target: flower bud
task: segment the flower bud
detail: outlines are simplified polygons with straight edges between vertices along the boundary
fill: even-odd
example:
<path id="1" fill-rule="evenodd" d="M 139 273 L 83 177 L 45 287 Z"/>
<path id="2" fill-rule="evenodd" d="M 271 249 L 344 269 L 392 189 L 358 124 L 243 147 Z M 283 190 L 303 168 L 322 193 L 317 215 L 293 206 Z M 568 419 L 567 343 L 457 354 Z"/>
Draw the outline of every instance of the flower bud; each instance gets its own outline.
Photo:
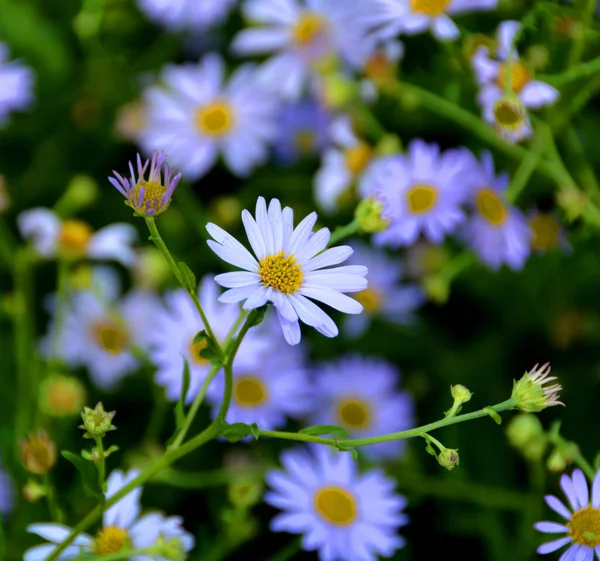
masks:
<path id="1" fill-rule="evenodd" d="M 331 109 L 342 109 L 346 107 L 356 95 L 356 87 L 354 83 L 346 78 L 336 74 L 328 74 L 323 77 L 323 96 L 327 107 Z"/>
<path id="2" fill-rule="evenodd" d="M 451 394 L 455 402 L 459 402 L 459 404 L 463 404 L 469 402 L 473 394 L 464 386 L 460 384 L 456 384 L 458 385 L 451 386 Z"/>
<path id="3" fill-rule="evenodd" d="M 572 463 L 575 455 L 579 452 L 578 446 L 574 443 L 570 443 L 556 448 L 549 456 L 546 463 L 548 470 L 554 473 L 560 473 L 564 471 L 568 465 Z"/>
<path id="4" fill-rule="evenodd" d="M 534 440 L 545 439 L 543 427 L 537 416 L 532 414 L 522 413 L 513 417 L 509 423 L 506 430 L 507 437 L 511 445 L 520 450 L 524 449 Z"/>
<path id="5" fill-rule="evenodd" d="M 245 481 L 239 481 L 230 484 L 228 490 L 228 498 L 233 505 L 239 508 L 250 508 L 259 502 L 262 496 L 263 490 L 263 486 L 259 480 L 247 480 Z"/>
<path id="6" fill-rule="evenodd" d="M 355 218 L 358 223 L 361 232 L 370 234 L 383 231 L 387 229 L 389 225 L 389 221 L 382 216 L 383 203 L 373 198 L 367 198 L 361 200 L 357 206 L 355 212 Z"/>
<path id="7" fill-rule="evenodd" d="M 376 147 L 376 154 L 379 156 L 387 156 L 397 154 L 402 151 L 402 145 L 401 141 L 397 135 L 389 134 L 385 134 L 382 138 L 378 143 Z"/>
<path id="8" fill-rule="evenodd" d="M 45 431 L 40 430 L 29 435 L 27 439 L 20 441 L 20 449 L 21 459 L 25 469 L 31 473 L 38 474 L 43 474 L 53 467 L 56 461 L 56 446 Z"/>
<path id="9" fill-rule="evenodd" d="M 549 377 L 550 369 L 549 362 L 538 369 L 537 363 L 530 372 L 526 372 L 520 380 L 514 381 L 511 399 L 515 400 L 515 407 L 524 412 L 539 412 L 549 407 L 557 405 L 565 405 L 557 399 L 562 388 L 558 383 L 550 386 L 543 386 L 557 377 Z"/>
<path id="10" fill-rule="evenodd" d="M 23 495 L 26 500 L 31 503 L 36 502 L 47 494 L 47 491 L 45 486 L 38 483 L 33 480 L 29 480 L 23 489 Z"/>
<path id="11" fill-rule="evenodd" d="M 86 431 L 83 438 L 91 438 L 104 437 L 108 431 L 116 430 L 116 426 L 112 425 L 112 420 L 116 412 L 105 412 L 102 402 L 99 402 L 94 409 L 88 407 L 84 407 L 84 411 L 81 415 L 83 420 L 83 425 L 78 426 Z"/>
<path id="12" fill-rule="evenodd" d="M 148 290 L 154 290 L 164 285 L 170 277 L 171 273 L 168 265 L 161 253 L 156 247 L 147 246 L 139 250 L 133 269 L 134 282 L 138 288 Z"/>
<path id="13" fill-rule="evenodd" d="M 428 297 L 432 301 L 438 304 L 443 304 L 448 300 L 450 293 L 450 287 L 448 281 L 443 276 L 437 275 L 431 275 L 424 278 L 422 282 L 422 286 Z"/>
<path id="14" fill-rule="evenodd" d="M 85 390 L 82 384 L 75 378 L 58 374 L 52 374 L 41 383 L 38 396 L 38 401 L 41 411 L 50 416 L 59 418 L 76 415 L 81 409 L 85 400 Z"/>
<path id="15" fill-rule="evenodd" d="M 455 467 L 459 465 L 459 455 L 457 449 L 451 449 L 445 448 L 437 457 L 438 463 L 447 470 L 452 471 Z"/>
<path id="16" fill-rule="evenodd" d="M 220 196 L 211 205 L 211 214 L 215 223 L 220 224 L 225 228 L 236 225 L 239 219 L 242 209 L 239 199 L 233 196 Z"/>

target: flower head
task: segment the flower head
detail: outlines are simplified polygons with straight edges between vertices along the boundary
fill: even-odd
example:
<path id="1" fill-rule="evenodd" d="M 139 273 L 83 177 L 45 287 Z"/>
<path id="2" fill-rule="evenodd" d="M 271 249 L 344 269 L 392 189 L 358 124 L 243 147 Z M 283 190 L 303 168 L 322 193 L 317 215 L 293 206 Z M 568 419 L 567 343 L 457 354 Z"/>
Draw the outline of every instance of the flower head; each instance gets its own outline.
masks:
<path id="1" fill-rule="evenodd" d="M 233 6 L 236 0 L 201 1 L 195 0 L 138 0 L 139 7 L 149 18 L 168 29 L 202 31 L 223 21 Z"/>
<path id="2" fill-rule="evenodd" d="M 139 154 L 137 156 L 137 180 L 133 166 L 130 161 L 130 178 L 126 179 L 114 171 L 115 178 L 109 177 L 109 181 L 126 197 L 125 204 L 134 209 L 136 213 L 142 216 L 155 216 L 165 211 L 170 204 L 174 190 L 183 174 L 179 173 L 172 178 L 173 171 L 166 163 L 166 153 L 159 151 L 154 151 L 152 158 L 147 160 L 143 163 Z M 149 164 L 150 168 L 148 180 L 144 177 Z"/>
<path id="3" fill-rule="evenodd" d="M 0 125 L 5 123 L 10 113 L 14 111 L 19 111 L 26 110 L 33 103 L 33 94 L 34 76 L 33 71 L 29 68 L 16 61 L 9 61 L 9 52 L 7 47 L 4 43 L 0 42 Z"/>
<path id="4" fill-rule="evenodd" d="M 53 467 L 56 461 L 56 446 L 45 431 L 40 430 L 29 435 L 27 439 L 20 441 L 19 445 L 22 462 L 27 471 L 36 474 L 43 474 Z"/>
<path id="5" fill-rule="evenodd" d="M 514 381 L 512 394 L 512 398 L 516 403 L 515 407 L 524 412 L 539 412 L 549 407 L 559 405 L 565 405 L 557 399 L 559 399 L 559 393 L 562 389 L 561 384 L 556 384 L 549 386 L 545 385 L 558 378 L 547 376 L 550 372 L 550 365 L 547 363 L 540 367 L 536 364 L 530 372 L 526 372 L 518 381 Z"/>
<path id="6" fill-rule="evenodd" d="M 265 496 L 265 502 L 284 511 L 273 519 L 270 526 L 273 531 L 285 531 L 303 535 L 302 548 L 308 551 L 317 550 L 322 561 L 344 561 L 350 559 L 373 559 L 377 556 L 389 557 L 398 549 L 404 546 L 405 541 L 397 532 L 399 527 L 407 524 L 409 518 L 401 512 L 407 502 L 403 496 L 394 493 L 394 482 L 386 477 L 382 471 L 374 470 L 361 474 L 349 453 L 335 451 L 321 446 L 310 453 L 305 449 L 283 451 L 281 458 L 284 470 L 272 470 L 266 474 L 266 480 L 271 489 Z"/>
<path id="7" fill-rule="evenodd" d="M 258 197 L 255 218 L 245 209 L 242 214 L 245 230 L 256 258 L 239 242 L 215 224 L 209 223 L 206 228 L 213 239 L 207 242 L 212 250 L 225 261 L 245 270 L 217 275 L 214 281 L 229 289 L 218 300 L 227 304 L 245 301 L 242 308 L 249 310 L 261 307 L 271 301 L 277 309 L 279 319 L 286 341 L 290 344 L 299 344 L 301 337 L 299 320 L 311 326 L 327 337 L 337 337 L 338 328 L 331 318 L 309 299 L 322 302 L 344 313 L 356 314 L 362 312 L 363 306 L 343 293 L 361 291 L 367 287 L 367 267 L 359 266 L 331 267 L 346 260 L 353 252 L 348 245 L 326 249 L 331 235 L 327 227 L 312 233 L 318 216 L 314 212 L 304 218 L 295 229 L 293 223 L 293 210 L 287 206 L 282 210 L 279 200 L 271 199 L 268 209 L 264 197 Z"/>
<path id="8" fill-rule="evenodd" d="M 564 473 L 560 480 L 560 485 L 568 501 L 570 509 L 559 499 L 551 494 L 544 497 L 549 507 L 566 520 L 566 524 L 546 521 L 536 523 L 535 527 L 538 531 L 549 534 L 567 534 L 565 536 L 543 544 L 536 550 L 540 554 L 546 554 L 551 553 L 570 543 L 568 550 L 562 555 L 561 559 L 579 559 L 587 561 L 592 561 L 595 550 L 597 556 L 600 549 L 600 470 L 596 473 L 592 486 L 591 498 L 588 483 L 582 471 L 576 468 L 570 477 Z"/>
<path id="9" fill-rule="evenodd" d="M 107 412 L 104 409 L 103 404 L 100 402 L 92 409 L 86 406 L 81 414 L 81 416 L 84 424 L 79 427 L 87 431 L 84 435 L 85 438 L 89 438 L 104 437 L 108 431 L 116 430 L 116 427 L 111 423 L 117 411 Z"/>
<path id="10" fill-rule="evenodd" d="M 40 386 L 38 396 L 38 401 L 41 411 L 50 416 L 55 417 L 66 417 L 75 415 L 81 411 L 85 397 L 85 388 L 76 378 L 59 374 L 53 374 L 43 380 Z"/>

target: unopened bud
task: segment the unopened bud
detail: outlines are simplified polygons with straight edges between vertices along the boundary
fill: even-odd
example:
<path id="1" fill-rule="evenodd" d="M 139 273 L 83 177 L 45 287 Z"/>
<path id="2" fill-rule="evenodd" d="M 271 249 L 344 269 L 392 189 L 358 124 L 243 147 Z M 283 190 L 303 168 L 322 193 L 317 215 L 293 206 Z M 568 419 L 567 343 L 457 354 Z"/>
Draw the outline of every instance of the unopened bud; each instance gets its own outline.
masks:
<path id="1" fill-rule="evenodd" d="M 524 413 L 513 416 L 508 425 L 506 431 L 507 437 L 511 445 L 520 450 L 524 450 L 532 441 L 541 439 L 545 440 L 543 427 L 540 421 L 536 415 Z"/>
<path id="2" fill-rule="evenodd" d="M 460 384 L 456 384 L 458 385 L 451 386 L 451 394 L 455 402 L 459 402 L 461 404 L 467 403 L 471 398 L 473 394 L 464 386 Z"/>
<path id="3" fill-rule="evenodd" d="M 20 449 L 21 459 L 25 469 L 31 473 L 38 474 L 43 474 L 53 467 L 56 461 L 56 446 L 45 431 L 39 430 L 20 442 Z"/>
<path id="4" fill-rule="evenodd" d="M 50 376 L 43 381 L 40 386 L 38 400 L 41 411 L 50 416 L 59 418 L 76 415 L 81 409 L 85 400 L 85 390 L 82 384 L 75 378 L 58 374 Z"/>
<path id="5" fill-rule="evenodd" d="M 244 481 L 235 482 L 229 485 L 228 496 L 231 503 L 238 508 L 250 508 L 260 501 L 263 491 L 263 486 L 259 480 L 250 480 Z"/>
<path id="6" fill-rule="evenodd" d="M 228 227 L 236 224 L 239 219 L 242 210 L 240 202 L 238 198 L 233 196 L 223 196 L 218 198 L 211 204 L 211 213 L 215 223 L 223 225 L 223 227 Z"/>
<path id="7" fill-rule="evenodd" d="M 451 449 L 445 448 L 437 457 L 438 463 L 447 470 L 452 471 L 455 467 L 459 465 L 459 455 L 457 449 Z"/>
<path id="8" fill-rule="evenodd" d="M 567 444 L 556 448 L 550 455 L 547 460 L 547 466 L 548 470 L 554 473 L 559 473 L 564 471 L 568 465 L 572 463 L 575 455 L 580 451 L 577 445 L 573 443 L 569 443 Z"/>
<path id="9" fill-rule="evenodd" d="M 387 229 L 389 225 L 389 221 L 382 217 L 383 203 L 377 199 L 371 198 L 365 198 L 360 201 L 355 210 L 355 219 L 358 223 L 361 232 L 370 234 L 383 231 Z"/>
<path id="10" fill-rule="evenodd" d="M 91 438 L 104 437 L 107 432 L 112 430 L 116 430 L 116 426 L 112 425 L 112 420 L 116 412 L 106 412 L 101 402 L 99 402 L 94 409 L 88 407 L 84 407 L 84 411 L 81 415 L 83 420 L 83 425 L 78 426 L 86 431 L 83 438 Z"/>
<path id="11" fill-rule="evenodd" d="M 424 278 L 422 282 L 422 286 L 428 297 L 432 301 L 438 304 L 443 304 L 448 300 L 450 293 L 450 286 L 447 280 L 443 276 L 437 275 L 431 275 Z"/>
<path id="12" fill-rule="evenodd" d="M 23 496 L 28 502 L 32 503 L 36 502 L 47 494 L 46 487 L 38 483 L 33 480 L 29 480 L 23 489 Z"/>
<path id="13" fill-rule="evenodd" d="M 64 193 L 56 204 L 54 209 L 59 216 L 68 217 L 74 215 L 82 209 L 91 205 L 97 199 L 99 192 L 98 184 L 89 176 L 85 175 L 76 175 L 69 183 Z"/>
<path id="14" fill-rule="evenodd" d="M 133 269 L 133 274 L 136 286 L 141 289 L 152 290 L 159 288 L 165 284 L 170 277 L 170 270 L 168 265 L 161 253 L 156 247 L 151 246 L 147 246 L 139 250 Z"/>
<path id="15" fill-rule="evenodd" d="M 400 153 L 402 150 L 402 145 L 401 141 L 397 135 L 391 134 L 386 134 L 379 142 L 376 147 L 376 154 L 379 156 L 389 156 Z"/>

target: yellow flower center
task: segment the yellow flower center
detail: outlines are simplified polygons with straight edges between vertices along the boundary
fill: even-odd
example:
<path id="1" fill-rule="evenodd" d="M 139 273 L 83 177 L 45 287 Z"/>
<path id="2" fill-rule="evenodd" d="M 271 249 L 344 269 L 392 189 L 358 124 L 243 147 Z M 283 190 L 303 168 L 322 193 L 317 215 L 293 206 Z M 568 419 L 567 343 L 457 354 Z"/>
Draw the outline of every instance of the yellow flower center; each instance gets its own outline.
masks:
<path id="1" fill-rule="evenodd" d="M 196 115 L 197 126 L 201 133 L 211 136 L 221 136 L 229 132 L 233 124 L 233 110 L 227 102 L 223 101 L 216 101 L 198 109 Z"/>
<path id="2" fill-rule="evenodd" d="M 337 411 L 338 418 L 342 425 L 352 429 L 363 429 L 369 426 L 370 422 L 371 414 L 369 406 L 365 401 L 358 398 L 350 398 L 340 402 Z"/>
<path id="3" fill-rule="evenodd" d="M 501 65 L 500 68 L 497 79 L 498 86 L 503 90 L 507 87 L 507 79 L 510 78 L 509 88 L 515 93 L 519 93 L 531 80 L 531 73 L 525 64 L 519 61 L 513 61 L 510 63 L 506 62 Z M 508 76 L 509 68 L 510 66 L 510 77 Z"/>
<path id="4" fill-rule="evenodd" d="M 44 398 L 48 407 L 54 415 L 68 415 L 77 413 L 79 409 L 81 409 L 84 398 L 83 388 L 75 380 L 63 381 L 61 380 L 47 385 L 47 394 Z"/>
<path id="5" fill-rule="evenodd" d="M 375 314 L 381 310 L 383 302 L 382 301 L 382 295 L 375 289 L 371 287 L 359 292 L 354 295 L 356 300 L 363 305 L 364 311 L 368 314 Z"/>
<path id="6" fill-rule="evenodd" d="M 149 208 L 156 211 L 163 210 L 161 203 L 162 198 L 166 190 L 160 182 L 143 180 L 136 184 L 131 202 L 135 201 L 137 202 L 139 194 L 142 188 L 144 189 L 144 195 L 139 206 L 143 209 Z"/>
<path id="7" fill-rule="evenodd" d="M 480 214 L 492 224 L 496 226 L 502 225 L 505 221 L 508 214 L 505 206 L 495 192 L 490 189 L 483 189 L 476 195 L 476 203 Z"/>
<path id="8" fill-rule="evenodd" d="M 356 176 L 360 174 L 368 165 L 373 155 L 373 151 L 370 146 L 362 142 L 348 149 L 344 153 L 347 167 L 352 174 Z"/>
<path id="9" fill-rule="evenodd" d="M 522 110 L 516 105 L 506 100 L 501 100 L 495 103 L 493 110 L 494 118 L 499 126 L 511 129 L 520 127 L 523 123 L 524 116 Z"/>
<path id="10" fill-rule="evenodd" d="M 125 546 L 127 539 L 127 531 L 115 526 L 109 526 L 102 529 L 97 533 L 93 543 L 93 553 L 99 556 L 106 556 L 117 553 Z"/>
<path id="11" fill-rule="evenodd" d="M 567 524 L 569 528 L 569 534 L 575 542 L 581 545 L 586 545 L 592 548 L 600 545 L 600 509 L 589 506 L 584 509 L 578 511 L 574 513 L 571 519 Z"/>
<path id="12" fill-rule="evenodd" d="M 129 347 L 130 342 L 128 333 L 125 330 L 119 323 L 108 320 L 102 320 L 95 323 L 93 327 L 93 333 L 101 347 L 107 352 L 111 354 L 119 354 Z"/>
<path id="13" fill-rule="evenodd" d="M 299 290 L 302 285 L 303 277 L 303 273 L 300 265 L 296 264 L 296 257 L 292 254 L 286 257 L 283 250 L 276 254 L 268 256 L 260 260 L 259 267 L 259 273 L 263 285 L 273 288 L 284 294 L 293 294 Z"/>
<path id="14" fill-rule="evenodd" d="M 249 407 L 255 407 L 265 402 L 267 398 L 267 391 L 264 385 L 259 379 L 250 376 L 237 379 L 234 383 L 233 394 L 234 398 L 239 405 Z"/>
<path id="15" fill-rule="evenodd" d="M 560 225 L 557 219 L 553 216 L 549 214 L 539 214 L 530 220 L 530 226 L 533 231 L 533 238 L 530 246 L 535 250 L 542 251 L 546 251 L 556 246 L 558 243 L 560 231 Z"/>
<path id="16" fill-rule="evenodd" d="M 59 237 L 58 244 L 61 250 L 74 255 L 80 255 L 84 254 L 86 250 L 93 233 L 92 228 L 86 223 L 82 221 L 69 219 L 63 222 Z"/>
<path id="17" fill-rule="evenodd" d="M 302 130 L 297 132 L 295 136 L 295 144 L 297 151 L 301 154 L 307 154 L 311 152 L 315 143 L 315 135 L 313 131 L 309 130 Z"/>
<path id="18" fill-rule="evenodd" d="M 299 46 L 306 46 L 314 42 L 318 35 L 319 35 L 324 31 L 326 24 L 323 18 L 319 15 L 309 11 L 302 13 L 292 30 L 292 37 L 294 42 Z"/>
<path id="19" fill-rule="evenodd" d="M 208 361 L 200 355 L 200 352 L 206 348 L 208 344 L 206 338 L 194 344 L 193 339 L 190 343 L 189 348 L 190 355 L 194 363 L 198 365 L 204 365 L 208 363 Z"/>
<path id="20" fill-rule="evenodd" d="M 357 507 L 355 497 L 343 488 L 331 486 L 320 489 L 316 494 L 314 500 L 314 506 L 319 515 L 328 522 L 335 525 L 344 526 L 348 525 L 355 521 L 357 516 Z"/>
<path id="21" fill-rule="evenodd" d="M 431 16 L 436 16 L 442 14 L 450 3 L 451 0 L 411 0 L 412 8 L 414 12 L 420 13 Z"/>
<path id="22" fill-rule="evenodd" d="M 432 209 L 437 204 L 438 192 L 434 186 L 422 184 L 417 184 L 409 190 L 406 194 L 409 210 L 413 214 L 422 214 Z"/>

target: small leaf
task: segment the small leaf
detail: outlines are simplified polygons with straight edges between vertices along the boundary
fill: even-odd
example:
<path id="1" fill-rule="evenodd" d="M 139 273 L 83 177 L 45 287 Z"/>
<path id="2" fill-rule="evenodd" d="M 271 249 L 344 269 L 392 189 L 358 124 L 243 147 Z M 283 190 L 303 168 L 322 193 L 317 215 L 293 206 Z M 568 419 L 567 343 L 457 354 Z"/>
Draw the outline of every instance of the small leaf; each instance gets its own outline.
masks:
<path id="1" fill-rule="evenodd" d="M 196 278 L 194 274 L 188 266 L 183 262 L 179 262 L 178 267 L 181 274 L 181 278 L 184 286 L 188 292 L 194 292 L 196 289 Z"/>
<path id="2" fill-rule="evenodd" d="M 255 315 L 254 319 L 250 325 L 250 327 L 255 327 L 261 324 L 263 321 L 268 308 L 268 303 L 263 306 L 255 310 L 254 310 L 256 315 Z"/>
<path id="3" fill-rule="evenodd" d="M 347 430 L 342 427 L 334 425 L 322 424 L 324 425 L 316 425 L 305 428 L 299 431 L 299 433 L 313 436 L 330 435 L 334 437 L 338 437 L 345 438 L 349 436 Z"/>
<path id="4" fill-rule="evenodd" d="M 354 461 L 358 461 L 358 453 L 356 449 L 347 447 L 340 445 L 336 446 L 338 450 L 344 452 L 348 452 L 351 454 Z"/>
<path id="5" fill-rule="evenodd" d="M 206 347 L 200 351 L 199 356 L 211 362 L 215 361 L 215 359 L 218 359 L 218 355 L 212 347 L 206 346 L 208 347 Z"/>
<path id="6" fill-rule="evenodd" d="M 260 430 L 257 424 L 255 423 L 253 423 L 250 427 L 251 433 L 255 440 L 258 440 L 260 436 Z"/>
<path id="7" fill-rule="evenodd" d="M 80 473 L 82 477 L 85 489 L 92 493 L 94 495 L 103 495 L 98 479 L 98 473 L 93 462 L 88 461 L 80 456 L 67 450 L 62 450 L 61 454 L 64 458 L 73 464 Z"/>
<path id="8" fill-rule="evenodd" d="M 185 405 L 187 394 L 189 389 L 190 381 L 190 373 L 188 361 L 184 359 L 184 366 L 183 373 L 182 388 L 179 400 L 175 407 L 175 414 L 176 426 L 179 430 L 183 425 L 185 421 Z"/>
<path id="9" fill-rule="evenodd" d="M 501 416 L 492 408 L 490 407 L 486 407 L 482 410 L 484 411 L 499 425 L 501 425 L 502 421 L 502 420 Z"/>
<path id="10" fill-rule="evenodd" d="M 437 452 L 432 446 L 430 442 L 426 438 L 426 449 L 427 453 L 435 457 L 437 457 Z"/>
<path id="11" fill-rule="evenodd" d="M 195 345 L 201 342 L 206 339 L 207 339 L 207 334 L 205 330 L 202 330 L 196 334 L 193 340 L 193 345 Z"/>
<path id="12" fill-rule="evenodd" d="M 244 423 L 235 423 L 228 425 L 224 432 L 223 431 L 223 436 L 231 443 L 237 442 L 246 437 L 253 434 L 253 430 L 251 426 Z"/>

